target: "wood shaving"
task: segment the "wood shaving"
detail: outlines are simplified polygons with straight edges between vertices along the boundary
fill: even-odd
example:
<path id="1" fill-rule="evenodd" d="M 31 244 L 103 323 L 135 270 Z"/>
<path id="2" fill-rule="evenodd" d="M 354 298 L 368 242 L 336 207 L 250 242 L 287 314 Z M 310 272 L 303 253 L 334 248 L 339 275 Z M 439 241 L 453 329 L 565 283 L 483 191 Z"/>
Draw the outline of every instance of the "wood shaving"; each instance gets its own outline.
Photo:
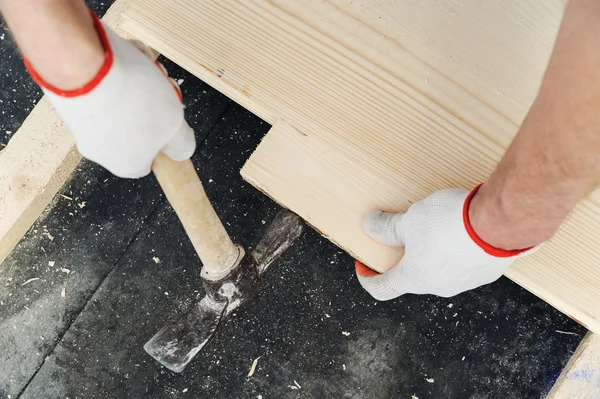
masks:
<path id="1" fill-rule="evenodd" d="M 78 204 L 79 208 L 83 209 L 86 205 L 88 203 L 84 201 Z"/>
<path id="2" fill-rule="evenodd" d="M 247 377 L 248 378 L 252 377 L 255 372 L 258 362 L 258 361 L 260 358 L 260 356 L 259 355 L 253 362 L 250 369 L 248 374 Z"/>
<path id="3" fill-rule="evenodd" d="M 23 286 L 30 283 L 34 281 L 40 280 L 40 278 L 38 277 L 34 277 L 36 278 L 31 278 L 26 281 L 23 284 L 22 282 L 22 286 Z"/>
<path id="4" fill-rule="evenodd" d="M 60 194 L 60 196 L 67 200 L 72 201 L 73 201 L 73 198 L 63 194 Z"/>
<path id="5" fill-rule="evenodd" d="M 434 383 L 434 378 L 428 378 L 425 380 L 429 383 Z"/>
<path id="6" fill-rule="evenodd" d="M 571 335 L 579 336 L 580 334 L 572 332 L 564 331 L 560 330 L 556 330 L 554 331 L 560 334 Z"/>
<path id="7" fill-rule="evenodd" d="M 64 298 L 66 297 L 66 287 L 63 287 L 61 291 L 61 297 Z"/>
<path id="8" fill-rule="evenodd" d="M 348 332 L 342 331 L 342 333 L 344 336 L 348 336 L 351 334 Z"/>
<path id="9" fill-rule="evenodd" d="M 61 271 L 67 274 L 70 274 L 71 270 L 67 268 L 61 268 Z"/>

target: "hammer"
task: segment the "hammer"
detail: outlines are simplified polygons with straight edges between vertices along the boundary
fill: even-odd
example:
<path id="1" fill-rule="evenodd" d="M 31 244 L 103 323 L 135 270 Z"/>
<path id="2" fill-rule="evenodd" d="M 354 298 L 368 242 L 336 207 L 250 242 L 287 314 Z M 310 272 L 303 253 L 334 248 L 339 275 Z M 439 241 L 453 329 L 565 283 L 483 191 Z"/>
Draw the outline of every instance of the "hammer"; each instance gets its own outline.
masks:
<path id="1" fill-rule="evenodd" d="M 160 152 L 154 161 L 152 169 L 168 200 L 178 216 L 202 263 L 201 276 L 206 293 L 204 297 L 188 311 L 168 323 L 144 345 L 145 351 L 167 368 L 175 372 L 181 372 L 201 349 L 211 340 L 222 321 L 229 313 L 246 302 L 258 291 L 260 278 L 277 257 L 287 250 L 302 233 L 303 223 L 298 216 L 287 210 L 282 210 L 265 231 L 257 246 L 250 254 L 246 254 L 243 247 L 233 243 L 207 197 L 200 180 L 191 161 L 176 162 Z"/>

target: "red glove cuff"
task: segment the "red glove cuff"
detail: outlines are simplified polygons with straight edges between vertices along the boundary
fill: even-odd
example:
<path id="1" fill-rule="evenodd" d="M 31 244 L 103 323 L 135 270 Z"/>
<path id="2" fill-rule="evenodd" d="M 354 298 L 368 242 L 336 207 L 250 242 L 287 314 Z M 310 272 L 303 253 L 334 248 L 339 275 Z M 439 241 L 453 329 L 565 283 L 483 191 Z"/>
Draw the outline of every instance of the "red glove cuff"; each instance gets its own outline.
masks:
<path id="1" fill-rule="evenodd" d="M 33 79 L 40 87 L 57 95 L 70 98 L 86 94 L 93 90 L 104 78 L 112 67 L 114 56 L 107 34 L 99 18 L 90 10 L 93 21 L 94 27 L 97 32 L 102 45 L 105 51 L 105 59 L 102 66 L 94 78 L 80 88 L 68 91 L 62 90 L 48 83 L 38 74 L 30 63 L 27 58 L 23 57 L 24 63 L 26 67 Z"/>
<path id="2" fill-rule="evenodd" d="M 362 263 L 356 259 L 355 264 L 355 269 L 357 274 L 363 277 L 373 277 L 379 275 L 380 273 L 366 266 Z"/>
<path id="3" fill-rule="evenodd" d="M 531 248 L 512 250 L 507 250 L 495 247 L 489 244 L 479 237 L 471 225 L 469 218 L 469 208 L 471 201 L 480 188 L 484 184 L 480 184 L 473 189 L 466 198 L 463 208 L 463 219 L 466 230 L 472 240 L 488 254 L 497 257 L 504 258 L 513 257 L 531 249 Z"/>

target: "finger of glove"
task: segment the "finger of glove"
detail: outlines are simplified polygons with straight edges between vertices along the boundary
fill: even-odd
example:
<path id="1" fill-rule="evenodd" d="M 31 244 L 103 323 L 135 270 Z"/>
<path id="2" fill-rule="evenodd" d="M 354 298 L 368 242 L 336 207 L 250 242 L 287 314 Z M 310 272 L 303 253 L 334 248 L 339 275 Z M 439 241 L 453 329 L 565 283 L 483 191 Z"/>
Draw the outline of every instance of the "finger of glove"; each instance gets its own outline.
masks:
<path id="1" fill-rule="evenodd" d="M 355 265 L 357 277 L 362 287 L 375 299 L 381 301 L 387 301 L 408 293 L 407 288 L 404 283 L 401 272 L 402 268 L 401 262 L 396 266 L 387 272 L 380 274 L 377 273 L 357 261 Z"/>
<path id="2" fill-rule="evenodd" d="M 100 164 L 103 166 L 110 172 L 114 175 L 121 178 L 134 179 L 141 178 L 146 176 L 151 173 L 152 160 L 135 165 L 135 166 L 130 164 L 110 165 Z"/>
<path id="3" fill-rule="evenodd" d="M 363 227 L 367 235 L 377 241 L 390 246 L 398 246 L 403 247 L 405 243 L 402 226 L 402 220 L 404 217 L 405 213 L 398 214 L 380 211 L 373 211 L 368 214 L 363 223 Z"/>
<path id="4" fill-rule="evenodd" d="M 196 146 L 196 142 L 193 129 L 185 122 L 180 130 L 161 151 L 175 161 L 183 161 L 189 159 L 194 153 Z"/>

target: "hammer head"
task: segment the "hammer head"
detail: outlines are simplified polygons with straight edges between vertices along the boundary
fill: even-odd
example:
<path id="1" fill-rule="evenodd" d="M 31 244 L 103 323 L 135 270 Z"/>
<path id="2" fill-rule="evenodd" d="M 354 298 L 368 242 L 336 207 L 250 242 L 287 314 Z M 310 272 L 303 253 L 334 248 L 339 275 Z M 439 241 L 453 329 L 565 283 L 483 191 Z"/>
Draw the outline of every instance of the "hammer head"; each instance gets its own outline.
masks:
<path id="1" fill-rule="evenodd" d="M 272 263 L 284 252 L 288 249 L 301 234 L 303 229 L 303 223 L 298 216 L 287 210 L 282 210 L 276 217 L 264 233 L 259 243 L 250 255 L 246 255 L 230 273 L 219 281 L 203 280 L 206 296 L 191 309 L 166 325 L 143 346 L 146 352 L 166 367 L 175 372 L 181 372 L 195 356 L 211 339 L 224 318 L 235 309 L 252 298 L 259 288 L 260 278 Z"/>

